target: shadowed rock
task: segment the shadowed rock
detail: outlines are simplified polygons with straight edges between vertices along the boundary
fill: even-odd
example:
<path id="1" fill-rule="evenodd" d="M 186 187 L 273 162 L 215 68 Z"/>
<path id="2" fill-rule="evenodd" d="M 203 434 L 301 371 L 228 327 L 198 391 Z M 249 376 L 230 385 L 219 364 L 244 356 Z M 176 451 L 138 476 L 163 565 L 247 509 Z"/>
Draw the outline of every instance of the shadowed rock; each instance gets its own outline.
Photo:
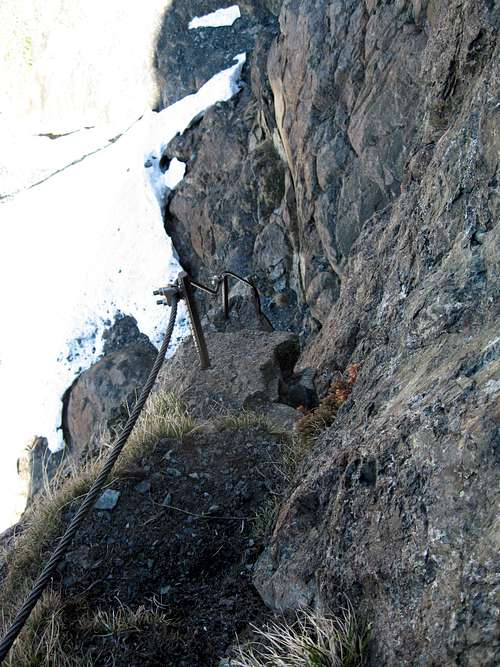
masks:
<path id="1" fill-rule="evenodd" d="M 35 437 L 30 445 L 24 450 L 23 455 L 17 460 L 17 467 L 18 473 L 22 480 L 26 490 L 27 507 L 31 504 L 36 496 L 44 490 L 50 483 L 57 473 L 64 458 L 64 451 L 55 452 L 51 452 L 49 448 L 47 439 L 43 437 Z"/>
<path id="2" fill-rule="evenodd" d="M 149 341 L 147 337 L 140 333 L 133 318 L 120 318 L 105 334 L 105 356 L 80 375 L 67 392 L 64 400 L 63 425 L 69 458 L 77 462 L 84 453 L 98 446 L 102 437 L 109 438 L 127 415 L 148 376 L 157 354 L 157 350 Z"/>

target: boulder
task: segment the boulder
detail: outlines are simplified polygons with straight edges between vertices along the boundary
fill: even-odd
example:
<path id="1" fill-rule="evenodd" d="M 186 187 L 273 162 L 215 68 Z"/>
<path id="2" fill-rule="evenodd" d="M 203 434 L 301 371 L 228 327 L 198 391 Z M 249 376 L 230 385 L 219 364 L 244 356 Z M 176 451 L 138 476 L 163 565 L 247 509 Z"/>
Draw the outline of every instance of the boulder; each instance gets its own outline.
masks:
<path id="1" fill-rule="evenodd" d="M 207 334 L 207 343 L 212 366 L 206 371 L 201 371 L 195 348 L 191 339 L 184 342 L 173 357 L 164 364 L 159 381 L 164 387 L 171 388 L 181 394 L 190 414 L 204 419 L 221 414 L 236 413 L 247 410 L 276 415 L 279 422 L 292 416 L 296 419 L 300 416 L 292 407 L 283 405 L 284 386 L 293 376 L 293 368 L 300 352 L 296 335 L 282 332 L 267 332 L 243 329 L 235 332 L 213 333 Z"/>
<path id="2" fill-rule="evenodd" d="M 158 351 L 140 331 L 132 318 L 120 318 L 105 335 L 105 355 L 96 363 L 80 375 L 66 393 L 64 401 L 63 418 L 63 427 L 70 460 L 78 461 L 85 452 L 99 447 L 101 440 L 109 440 L 126 417 L 148 376 Z"/>
<path id="3" fill-rule="evenodd" d="M 113 325 L 104 331 L 103 336 L 104 343 L 103 348 L 103 356 L 132 344 L 141 344 L 146 348 L 150 348 L 150 342 L 147 336 L 139 331 L 135 318 L 131 316 L 118 316 Z"/>

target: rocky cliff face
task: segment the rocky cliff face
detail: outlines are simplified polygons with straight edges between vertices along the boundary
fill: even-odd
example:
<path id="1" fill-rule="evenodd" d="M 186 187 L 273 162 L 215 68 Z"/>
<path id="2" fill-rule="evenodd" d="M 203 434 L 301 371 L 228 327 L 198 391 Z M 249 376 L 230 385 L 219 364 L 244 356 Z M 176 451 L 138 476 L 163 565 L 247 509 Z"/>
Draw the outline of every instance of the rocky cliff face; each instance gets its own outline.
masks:
<path id="1" fill-rule="evenodd" d="M 345 593 L 372 625 L 372 662 L 378 665 L 491 665 L 495 663 L 494 623 L 497 612 L 491 592 L 495 576 L 494 524 L 495 446 L 498 442 L 498 116 L 498 4 L 489 0 L 439 1 L 287 0 L 252 11 L 242 4 L 242 49 L 250 32 L 255 42 L 247 72 L 247 86 L 237 100 L 212 112 L 170 145 L 166 159 L 175 155 L 188 160 L 188 175 L 170 203 L 165 222 L 186 268 L 199 278 L 224 268 L 252 276 L 264 294 L 264 310 L 275 327 L 300 332 L 304 345 L 298 368 L 315 368 L 319 393 L 352 361 L 362 365 L 352 396 L 310 452 L 282 510 L 255 579 L 264 601 L 278 610 L 308 604 L 333 608 Z M 169 64 L 185 43 L 160 44 L 162 77 L 175 76 Z"/>

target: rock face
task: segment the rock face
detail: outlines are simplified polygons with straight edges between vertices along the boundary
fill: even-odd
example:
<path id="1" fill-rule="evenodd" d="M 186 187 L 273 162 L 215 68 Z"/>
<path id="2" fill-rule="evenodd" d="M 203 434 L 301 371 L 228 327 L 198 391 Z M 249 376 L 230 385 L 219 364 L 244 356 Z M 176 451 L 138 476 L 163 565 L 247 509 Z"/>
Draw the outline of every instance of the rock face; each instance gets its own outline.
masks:
<path id="1" fill-rule="evenodd" d="M 279 26 L 262 21 L 246 74 L 248 86 L 233 103 L 213 110 L 167 150 L 188 160 L 188 175 L 170 202 L 166 223 L 185 267 L 199 278 L 224 268 L 253 276 L 263 293 L 264 311 L 274 327 L 296 330 L 305 343 L 298 366 L 317 368 L 316 387 L 324 392 L 335 374 L 353 361 L 362 365 L 352 396 L 312 450 L 278 518 L 270 544 L 260 561 L 255 583 L 267 603 L 275 608 L 292 608 L 306 603 L 333 608 L 344 593 L 372 626 L 371 657 L 373 665 L 495 665 L 498 660 L 493 624 L 498 613 L 493 596 L 495 569 L 493 492 L 495 488 L 494 446 L 498 441 L 498 148 L 498 3 L 485 0 L 440 0 L 284 0 L 279 15 Z M 175 52 L 176 39 L 164 49 Z"/>
<path id="2" fill-rule="evenodd" d="M 297 295 L 300 291 L 289 236 L 283 225 L 281 209 L 287 190 L 287 166 L 274 119 L 274 106 L 269 82 L 265 74 L 268 50 L 278 27 L 270 3 L 240 3 L 242 18 L 231 29 L 192 31 L 186 36 L 185 26 L 189 16 L 200 12 L 199 3 L 177 3 L 167 19 L 168 43 L 159 42 L 157 59 L 160 79 L 166 81 L 190 81 L 188 88 L 181 83 L 176 91 L 193 92 L 196 88 L 190 62 L 204 53 L 203 48 L 210 49 L 210 63 L 228 62 L 238 53 L 245 50 L 251 64 L 246 76 L 247 84 L 237 98 L 208 112 L 198 125 L 173 141 L 166 150 L 165 160 L 175 157 L 188 163 L 188 173 L 171 199 L 166 218 L 166 228 L 182 259 L 183 267 L 195 277 L 203 280 L 224 269 L 252 277 L 261 290 L 265 314 L 276 328 L 302 332 L 303 311 Z M 164 103 L 173 101 L 175 96 L 170 85 L 164 84 Z M 217 9 L 218 2 L 203 3 L 203 9 Z M 204 71 L 204 81 L 217 70 Z M 186 40 L 197 40 L 195 50 Z M 220 41 L 223 32 L 227 37 Z"/>
<path id="3" fill-rule="evenodd" d="M 63 419 L 63 428 L 70 458 L 76 462 L 87 449 L 96 447 L 103 436 L 108 437 L 113 434 L 115 428 L 127 415 L 127 406 L 132 407 L 139 391 L 146 380 L 158 352 L 144 335 L 140 333 L 133 318 L 127 317 L 120 319 L 108 330 L 104 347 L 105 356 L 77 378 L 66 394 L 64 402 Z"/>
<path id="4" fill-rule="evenodd" d="M 63 460 L 64 454 L 62 450 L 58 452 L 52 453 L 48 447 L 48 442 L 46 438 L 42 437 L 35 437 L 32 442 L 23 452 L 22 456 L 18 459 L 17 464 L 18 473 L 22 480 L 26 490 L 27 507 L 31 504 L 36 496 L 44 490 L 46 486 L 56 475 Z"/>
<path id="5" fill-rule="evenodd" d="M 243 0 L 238 3 L 242 16 L 231 27 L 188 29 L 191 18 L 203 16 L 220 8 L 220 0 L 174 0 L 166 13 L 158 39 L 155 54 L 155 66 L 158 74 L 161 100 L 159 102 L 162 108 L 167 106 L 197 90 L 213 76 L 223 69 L 232 65 L 234 56 L 244 51 L 252 50 L 255 44 L 256 38 L 261 29 L 274 20 L 271 7 L 272 0 Z"/>

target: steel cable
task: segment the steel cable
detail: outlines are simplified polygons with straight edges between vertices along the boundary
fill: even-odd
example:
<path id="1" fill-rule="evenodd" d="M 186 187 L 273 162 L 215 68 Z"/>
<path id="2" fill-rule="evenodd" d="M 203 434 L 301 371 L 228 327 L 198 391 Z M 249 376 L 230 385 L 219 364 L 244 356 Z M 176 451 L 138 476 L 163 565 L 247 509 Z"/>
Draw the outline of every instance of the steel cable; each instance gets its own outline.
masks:
<path id="1" fill-rule="evenodd" d="M 164 339 L 148 378 L 120 435 L 113 445 L 100 472 L 65 532 L 42 572 L 35 583 L 32 590 L 17 614 L 4 638 L 0 643 L 0 663 L 2 663 L 53 575 L 57 566 L 65 554 L 83 520 L 96 501 L 111 471 L 126 443 L 149 396 L 165 358 L 173 332 L 177 313 L 178 295 L 173 295 L 171 303 L 171 312 Z"/>

